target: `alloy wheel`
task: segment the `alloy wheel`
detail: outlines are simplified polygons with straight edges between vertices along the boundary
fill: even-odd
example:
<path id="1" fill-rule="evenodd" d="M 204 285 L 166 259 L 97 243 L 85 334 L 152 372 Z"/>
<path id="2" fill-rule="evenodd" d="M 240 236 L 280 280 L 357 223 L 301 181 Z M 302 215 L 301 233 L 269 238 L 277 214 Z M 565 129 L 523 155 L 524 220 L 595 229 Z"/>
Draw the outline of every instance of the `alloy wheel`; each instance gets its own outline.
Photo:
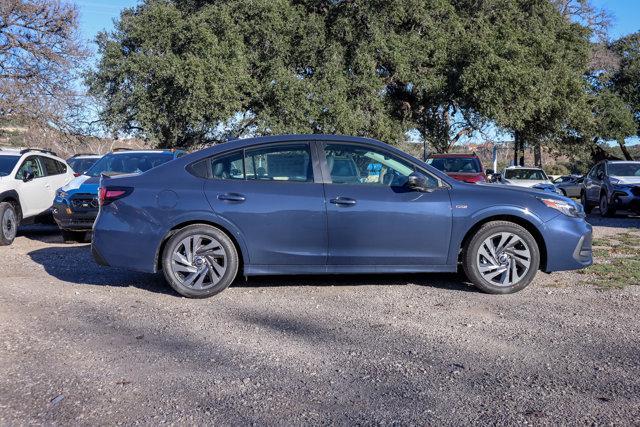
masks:
<path id="1" fill-rule="evenodd" d="M 5 209 L 2 219 L 2 231 L 4 238 L 8 240 L 12 240 L 15 236 L 17 226 L 16 221 L 15 213 L 10 209 Z"/>
<path id="2" fill-rule="evenodd" d="M 529 248 L 525 241 L 516 234 L 508 232 L 501 232 L 492 235 L 483 241 L 478 251 L 476 260 L 479 271 L 482 277 L 491 284 L 497 286 L 511 286 L 517 284 L 526 275 L 529 270 L 531 262 L 531 253 Z"/>
<path id="3" fill-rule="evenodd" d="M 180 241 L 176 246 L 172 254 L 171 263 L 171 268 L 175 276 L 182 285 L 189 288 L 201 290 L 210 288 L 218 284 L 226 272 L 227 266 L 227 256 L 224 248 L 217 240 L 210 236 L 200 234 L 196 234 L 187 237 Z"/>

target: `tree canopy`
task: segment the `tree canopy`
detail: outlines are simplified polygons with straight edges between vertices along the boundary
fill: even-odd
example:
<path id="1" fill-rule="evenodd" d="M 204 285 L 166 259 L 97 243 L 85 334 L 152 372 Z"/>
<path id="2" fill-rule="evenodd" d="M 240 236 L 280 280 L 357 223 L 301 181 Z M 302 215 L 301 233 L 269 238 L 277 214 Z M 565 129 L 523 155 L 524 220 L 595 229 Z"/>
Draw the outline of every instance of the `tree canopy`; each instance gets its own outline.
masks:
<path id="1" fill-rule="evenodd" d="M 529 144 L 598 132 L 607 138 L 618 138 L 628 131 L 626 113 L 637 99 L 637 58 L 637 39 L 606 47 L 606 52 L 630 57 L 618 70 L 602 87 L 595 88 L 587 78 L 594 45 L 591 41 L 595 28 L 570 17 L 573 13 L 585 21 L 601 23 L 584 0 L 215 0 L 144 0 L 138 7 L 124 10 L 112 33 L 101 33 L 97 40 L 100 58 L 96 69 L 86 77 L 93 94 L 106 102 L 101 117 L 112 131 L 142 136 L 169 147 L 191 147 L 243 136 L 282 133 L 340 133 L 376 137 L 392 144 L 406 139 L 408 132 L 416 133 L 438 151 L 446 151 L 458 139 L 491 126 L 513 132 Z M 603 132 L 605 126 L 614 128 L 624 122 L 619 134 Z"/>

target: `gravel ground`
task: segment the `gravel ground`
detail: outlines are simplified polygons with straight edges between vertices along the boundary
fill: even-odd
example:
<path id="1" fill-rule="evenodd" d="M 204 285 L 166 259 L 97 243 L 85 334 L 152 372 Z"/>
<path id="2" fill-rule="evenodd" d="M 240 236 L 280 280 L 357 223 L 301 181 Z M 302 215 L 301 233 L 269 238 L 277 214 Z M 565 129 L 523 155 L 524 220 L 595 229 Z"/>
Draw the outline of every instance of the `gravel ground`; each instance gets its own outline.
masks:
<path id="1" fill-rule="evenodd" d="M 232 424 L 372 423 L 431 424 L 640 424 L 640 285 L 605 291 L 579 283 L 579 273 L 539 274 L 534 285 L 516 295 L 490 296 L 476 292 L 456 275 L 422 275 L 255 278 L 239 283 L 211 300 L 190 300 L 178 297 L 156 276 L 98 267 L 91 258 L 88 245 L 65 245 L 52 227 L 34 226 L 23 230 L 12 246 L 0 250 L 0 425 L 28 424 L 203 423 Z M 640 218 L 591 219 L 598 237 L 640 226 Z"/>

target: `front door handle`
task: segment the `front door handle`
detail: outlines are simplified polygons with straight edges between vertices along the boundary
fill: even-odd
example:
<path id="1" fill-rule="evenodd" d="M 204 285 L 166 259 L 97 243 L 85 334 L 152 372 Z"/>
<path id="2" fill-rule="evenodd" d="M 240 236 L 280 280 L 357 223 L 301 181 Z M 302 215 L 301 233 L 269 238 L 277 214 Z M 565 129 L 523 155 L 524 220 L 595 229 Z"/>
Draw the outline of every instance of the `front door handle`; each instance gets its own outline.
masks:
<path id="1" fill-rule="evenodd" d="M 224 201 L 243 202 L 247 199 L 244 195 L 237 193 L 227 193 L 225 194 L 220 194 L 216 197 L 220 200 Z"/>
<path id="2" fill-rule="evenodd" d="M 356 200 L 351 198 L 343 197 L 338 197 L 336 198 L 330 199 L 330 203 L 342 206 L 352 206 L 356 204 Z"/>

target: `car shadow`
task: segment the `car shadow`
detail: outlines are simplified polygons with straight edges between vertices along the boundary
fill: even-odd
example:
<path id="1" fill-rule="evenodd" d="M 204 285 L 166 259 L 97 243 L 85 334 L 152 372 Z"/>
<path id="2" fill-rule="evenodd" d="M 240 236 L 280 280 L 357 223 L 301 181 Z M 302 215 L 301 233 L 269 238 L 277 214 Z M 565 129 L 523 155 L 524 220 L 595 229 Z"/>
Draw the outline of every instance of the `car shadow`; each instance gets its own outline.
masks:
<path id="1" fill-rule="evenodd" d="M 597 208 L 593 212 L 587 216 L 586 220 L 593 226 L 612 228 L 640 228 L 640 215 L 634 213 L 621 211 L 610 217 L 601 217 Z"/>
<path id="2" fill-rule="evenodd" d="M 347 274 L 325 275 L 299 275 L 277 276 L 253 276 L 246 278 L 239 278 L 234 282 L 233 287 L 259 288 L 266 287 L 294 287 L 298 286 L 313 287 L 325 287 L 338 286 L 342 287 L 383 285 L 388 286 L 420 286 L 465 292 L 479 292 L 476 288 L 471 285 L 462 273 L 404 273 L 400 274 Z"/>
<path id="3" fill-rule="evenodd" d="M 171 287 L 167 285 L 160 274 L 140 273 L 122 269 L 100 266 L 94 261 L 88 244 L 80 245 L 52 246 L 31 251 L 27 254 L 33 261 L 42 266 L 48 274 L 63 282 L 83 285 L 121 287 L 134 287 L 151 292 L 176 296 L 178 295 Z"/>
<path id="4" fill-rule="evenodd" d="M 42 266 L 48 274 L 63 282 L 85 285 L 121 287 L 135 287 L 146 291 L 176 296 L 178 295 L 165 281 L 161 274 L 142 273 L 116 268 L 98 266 L 93 259 L 90 250 L 90 245 L 52 246 L 31 251 L 27 254 L 33 261 Z M 305 286 L 312 287 L 386 285 L 401 286 L 412 285 L 467 292 L 476 292 L 475 288 L 468 284 L 463 274 L 459 273 L 441 274 L 419 274 L 313 275 L 272 276 L 254 276 L 245 278 L 241 276 L 230 286 L 246 288 L 288 287 Z"/>
<path id="5" fill-rule="evenodd" d="M 27 225 L 21 225 L 18 229 L 16 237 L 23 237 L 45 243 L 59 243 L 63 241 L 60 230 L 57 225 L 49 224 L 29 224 Z"/>

